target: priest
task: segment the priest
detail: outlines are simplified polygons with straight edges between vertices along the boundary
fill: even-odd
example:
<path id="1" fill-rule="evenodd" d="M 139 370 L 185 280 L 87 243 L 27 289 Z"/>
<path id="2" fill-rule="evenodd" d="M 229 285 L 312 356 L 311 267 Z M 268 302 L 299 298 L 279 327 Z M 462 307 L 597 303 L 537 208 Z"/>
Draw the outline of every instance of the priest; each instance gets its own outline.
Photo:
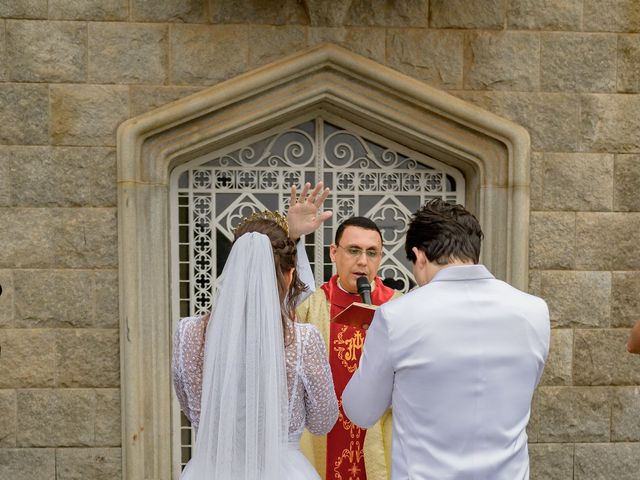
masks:
<path id="1" fill-rule="evenodd" d="M 330 321 L 354 302 L 361 302 L 357 285 L 358 278 L 365 277 L 371 285 L 371 300 L 374 305 L 380 305 L 400 294 L 384 285 L 377 274 L 382 258 L 382 235 L 374 221 L 364 217 L 351 217 L 342 223 L 337 230 L 334 243 L 330 246 L 330 256 L 338 272 L 297 308 L 297 321 L 315 324 L 323 336 L 328 349 L 329 361 L 338 400 L 358 365 L 368 325 L 364 323 L 361 328 Z M 390 411 L 377 424 L 366 430 L 359 428 L 348 420 L 340 406 L 340 416 L 334 427 L 326 437 L 311 437 L 306 431 L 302 441 L 303 451 L 314 465 L 323 479 L 330 480 L 340 479 L 359 480 L 388 480 L 390 469 L 391 432 Z"/>

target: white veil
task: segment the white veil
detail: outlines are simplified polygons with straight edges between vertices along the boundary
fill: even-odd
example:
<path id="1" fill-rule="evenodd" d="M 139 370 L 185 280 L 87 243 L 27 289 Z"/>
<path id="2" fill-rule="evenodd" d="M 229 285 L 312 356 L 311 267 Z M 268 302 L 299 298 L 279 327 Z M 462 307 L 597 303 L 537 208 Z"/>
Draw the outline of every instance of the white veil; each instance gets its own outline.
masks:
<path id="1" fill-rule="evenodd" d="M 224 269 L 213 312 L 207 329 L 204 360 L 201 414 L 194 456 L 183 472 L 181 479 L 194 480 L 277 480 L 282 478 L 281 471 L 288 435 L 288 404 L 281 309 L 272 248 L 268 236 L 253 232 L 243 235 L 235 241 Z"/>

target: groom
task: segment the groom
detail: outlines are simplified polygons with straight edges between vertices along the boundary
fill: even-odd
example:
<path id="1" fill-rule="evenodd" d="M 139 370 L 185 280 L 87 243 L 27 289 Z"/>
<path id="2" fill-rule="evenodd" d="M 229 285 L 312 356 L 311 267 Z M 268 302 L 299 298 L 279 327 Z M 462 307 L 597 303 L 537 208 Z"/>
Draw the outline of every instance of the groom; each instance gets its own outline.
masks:
<path id="1" fill-rule="evenodd" d="M 345 414 L 363 429 L 373 424 L 392 405 L 393 412 L 392 479 L 397 480 L 524 480 L 530 478 L 526 428 L 529 419 L 531 399 L 542 373 L 548 351 L 550 329 L 548 309 L 544 300 L 522 292 L 495 278 L 479 261 L 482 232 L 476 218 L 459 205 L 433 200 L 415 214 L 407 231 L 405 249 L 420 288 L 379 308 L 368 331 L 359 367 L 344 391 L 342 399 Z"/>

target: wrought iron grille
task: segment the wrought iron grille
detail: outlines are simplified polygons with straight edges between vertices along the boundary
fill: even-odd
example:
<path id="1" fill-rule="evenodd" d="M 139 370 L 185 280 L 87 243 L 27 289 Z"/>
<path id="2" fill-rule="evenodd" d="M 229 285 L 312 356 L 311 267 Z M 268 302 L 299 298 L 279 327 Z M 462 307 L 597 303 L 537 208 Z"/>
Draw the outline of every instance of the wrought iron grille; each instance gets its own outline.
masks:
<path id="1" fill-rule="evenodd" d="M 403 239 L 410 217 L 427 199 L 435 198 L 464 203 L 464 179 L 460 172 L 434 159 L 363 130 L 340 119 L 324 116 L 281 127 L 222 151 L 209 154 L 175 169 L 171 176 L 173 296 L 173 318 L 202 314 L 210 310 L 213 291 L 230 250 L 234 229 L 244 217 L 260 209 L 287 211 L 290 186 L 322 180 L 332 190 L 324 208 L 334 210 L 334 217 L 305 242 L 318 285 L 334 274 L 327 247 L 332 242 L 338 225 L 353 215 L 369 217 L 381 227 L 384 245 L 380 276 L 395 284 L 397 289 L 407 292 L 413 285 L 410 263 L 405 259 Z M 174 406 L 175 448 L 174 463 L 177 475 L 190 457 L 193 440 L 187 419 Z"/>

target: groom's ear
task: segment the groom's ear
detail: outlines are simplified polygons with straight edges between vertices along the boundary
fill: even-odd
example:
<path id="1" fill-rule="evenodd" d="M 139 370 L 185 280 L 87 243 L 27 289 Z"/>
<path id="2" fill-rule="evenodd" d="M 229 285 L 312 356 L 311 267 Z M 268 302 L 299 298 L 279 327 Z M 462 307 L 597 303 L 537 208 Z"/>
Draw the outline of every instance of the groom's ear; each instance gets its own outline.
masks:
<path id="1" fill-rule="evenodd" d="M 421 250 L 416 247 L 412 247 L 412 250 L 416 258 L 415 264 L 419 267 L 421 267 L 421 268 L 425 266 L 427 262 L 427 258 L 425 253 Z"/>

